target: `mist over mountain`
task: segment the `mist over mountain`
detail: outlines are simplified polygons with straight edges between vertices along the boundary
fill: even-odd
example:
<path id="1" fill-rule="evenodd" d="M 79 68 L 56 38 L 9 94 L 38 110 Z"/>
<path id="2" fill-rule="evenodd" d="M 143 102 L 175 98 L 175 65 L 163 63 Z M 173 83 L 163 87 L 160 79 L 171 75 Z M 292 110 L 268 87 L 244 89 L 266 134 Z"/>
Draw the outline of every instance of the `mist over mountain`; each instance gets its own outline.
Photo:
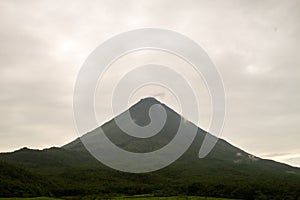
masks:
<path id="1" fill-rule="evenodd" d="M 118 195 L 151 194 L 159 196 L 190 195 L 239 198 L 244 199 L 300 199 L 300 169 L 295 167 L 269 160 L 262 159 L 248 153 L 232 145 L 223 139 L 219 139 L 212 151 L 203 159 L 198 158 L 199 150 L 206 134 L 210 134 L 188 121 L 184 120 L 185 126 L 197 128 L 197 135 L 188 150 L 175 162 L 163 169 L 148 173 L 134 174 L 117 171 L 110 168 L 97 161 L 86 149 L 79 138 L 59 148 L 53 148 L 41 150 L 33 150 L 24 148 L 14 152 L 0 154 L 0 178 L 0 196 L 39 196 L 43 195 L 60 197 L 65 196 L 104 195 Z M 159 133 L 149 138 L 139 138 L 130 136 L 122 131 L 117 125 L 114 118 L 101 126 L 109 140 L 122 149 L 133 152 L 142 153 L 158 150 L 170 142 L 174 137 L 183 118 L 167 106 L 152 98 L 144 98 L 128 110 L 136 124 L 144 126 L 150 123 L 149 110 L 153 105 L 159 104 L 165 108 L 167 115 L 167 121 Z M 83 136 L 92 140 L 99 127 Z M 33 180 L 43 180 L 43 182 L 36 181 L 23 184 L 24 177 Z M 14 170 L 14 175 L 8 171 L 11 165 L 21 170 Z M 123 113 L 115 117 L 122 117 Z M 19 191 L 21 186 L 23 190 Z"/>

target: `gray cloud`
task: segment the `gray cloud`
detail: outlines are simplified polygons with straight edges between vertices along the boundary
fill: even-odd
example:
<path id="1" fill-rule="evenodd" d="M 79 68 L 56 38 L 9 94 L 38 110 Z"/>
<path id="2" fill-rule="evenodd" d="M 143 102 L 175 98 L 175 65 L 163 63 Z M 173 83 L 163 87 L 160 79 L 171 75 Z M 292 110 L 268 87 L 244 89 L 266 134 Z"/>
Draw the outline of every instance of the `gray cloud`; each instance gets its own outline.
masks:
<path id="1" fill-rule="evenodd" d="M 189 0 L 184 2 L 167 0 L 163 1 L 156 0 L 152 1 L 113 0 L 111 1 L 62 1 L 58 2 L 48 1 L 0 1 L 0 8 L 0 103 L 0 151 L 10 151 L 25 146 L 40 148 L 64 144 L 77 136 L 73 123 L 72 96 L 76 76 L 87 55 L 98 45 L 113 35 L 136 28 L 147 27 L 167 28 L 184 34 L 196 41 L 205 49 L 220 71 L 225 85 L 227 100 L 227 118 L 223 133 L 223 137 L 234 144 L 258 156 L 284 152 L 296 154 L 300 152 L 298 131 L 300 127 L 300 95 L 298 91 L 300 84 L 300 63 L 299 50 L 300 36 L 299 14 L 300 4 L 298 0 L 252 1 L 199 1 Z M 159 91 L 156 93 L 166 103 L 172 104 L 175 102 L 168 102 L 167 95 L 160 96 L 164 93 Z M 109 118 L 108 107 L 103 107 L 102 119 Z M 102 93 L 103 99 L 109 94 Z"/>

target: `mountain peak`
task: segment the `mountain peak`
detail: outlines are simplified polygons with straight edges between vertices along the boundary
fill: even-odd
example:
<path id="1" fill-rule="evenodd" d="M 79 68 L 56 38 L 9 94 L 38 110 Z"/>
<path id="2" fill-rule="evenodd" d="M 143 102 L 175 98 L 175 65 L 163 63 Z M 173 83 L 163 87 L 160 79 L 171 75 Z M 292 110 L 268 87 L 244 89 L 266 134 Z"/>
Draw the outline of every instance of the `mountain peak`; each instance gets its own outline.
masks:
<path id="1" fill-rule="evenodd" d="M 157 104 L 161 104 L 161 102 L 159 102 L 156 98 L 152 97 L 145 97 L 147 98 L 143 98 L 139 101 L 144 102 L 149 102 Z"/>
<path id="2" fill-rule="evenodd" d="M 131 111 L 136 110 L 136 112 L 144 112 L 142 113 L 147 112 L 147 114 L 150 107 L 156 104 L 165 105 L 156 99 L 157 98 L 151 97 L 146 97 L 141 99 L 139 100 L 141 101 L 139 101 L 135 104 L 129 109 Z M 148 114 L 146 115 L 148 116 Z"/>

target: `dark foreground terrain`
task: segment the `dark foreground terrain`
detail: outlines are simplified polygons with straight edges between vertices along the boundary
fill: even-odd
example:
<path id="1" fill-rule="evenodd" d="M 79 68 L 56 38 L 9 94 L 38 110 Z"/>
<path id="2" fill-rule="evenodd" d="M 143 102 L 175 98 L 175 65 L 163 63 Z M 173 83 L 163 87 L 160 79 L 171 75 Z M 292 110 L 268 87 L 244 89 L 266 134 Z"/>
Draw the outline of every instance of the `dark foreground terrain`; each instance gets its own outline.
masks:
<path id="1" fill-rule="evenodd" d="M 183 196 L 165 197 L 147 197 L 133 196 L 130 196 L 126 197 L 109 197 L 105 199 L 118 200 L 158 200 L 229 200 L 231 199 L 223 198 L 203 197 L 187 196 Z M 38 197 L 34 198 L 0 198 L 0 200 L 61 200 L 63 199 L 59 198 L 41 197 Z M 99 199 L 102 197 L 96 197 L 93 199 Z M 84 197 L 81 199 L 85 199 L 89 197 Z M 72 199 L 72 197 L 68 197 L 70 198 L 65 198 L 68 199 Z"/>
<path id="2" fill-rule="evenodd" d="M 133 174 L 116 171 L 105 166 L 92 157 L 86 150 L 79 138 L 60 148 L 53 148 L 41 150 L 33 150 L 24 148 L 14 152 L 0 154 L 0 197 L 31 197 L 35 196 L 66 197 L 110 197 L 147 194 L 158 197 L 177 196 L 185 197 L 190 195 L 192 200 L 197 198 L 194 196 L 242 199 L 300 199 L 300 169 L 272 161 L 258 158 L 247 153 L 242 150 L 231 145 L 224 140 L 220 139 L 210 154 L 204 159 L 198 159 L 198 153 L 206 132 L 199 128 L 196 138 L 186 153 L 178 160 L 169 166 L 156 172 L 141 174 Z M 102 126 L 110 139 L 117 145 L 124 149 L 136 152 L 145 152 L 160 148 L 166 144 L 173 138 L 181 118 L 178 114 L 162 104 L 167 109 L 168 119 L 166 125 L 157 136 L 147 139 L 141 139 L 131 138 L 120 130 L 112 120 Z M 134 105 L 129 111 L 138 124 L 143 125 L 149 123 L 148 111 L 150 106 L 159 102 L 152 98 L 147 98 Z M 189 126 L 195 126 L 191 122 Z"/>

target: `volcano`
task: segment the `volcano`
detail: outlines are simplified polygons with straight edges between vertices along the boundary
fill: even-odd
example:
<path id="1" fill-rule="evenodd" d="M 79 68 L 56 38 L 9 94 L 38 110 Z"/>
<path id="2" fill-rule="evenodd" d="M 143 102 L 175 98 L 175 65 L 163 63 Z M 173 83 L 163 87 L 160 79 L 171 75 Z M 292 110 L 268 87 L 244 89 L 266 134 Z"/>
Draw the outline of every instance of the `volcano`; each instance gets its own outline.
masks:
<path id="1" fill-rule="evenodd" d="M 223 197 L 245 199 L 300 199 L 300 169 L 270 160 L 265 160 L 250 154 L 232 145 L 223 139 L 219 139 L 213 149 L 205 158 L 199 159 L 199 150 L 206 135 L 211 134 L 184 119 L 185 126 L 192 129 L 196 128 L 197 132 L 193 142 L 187 150 L 178 160 L 166 167 L 157 171 L 147 173 L 135 174 L 118 171 L 110 168 L 100 162 L 89 153 L 79 138 L 59 148 L 55 147 L 42 150 L 23 148 L 14 152 L 0 154 L 1 165 L 0 178 L 0 196 L 55 196 L 59 197 L 66 196 L 83 196 L 96 195 L 101 197 L 106 196 L 147 194 L 157 196 L 172 196 L 183 195 L 200 196 Z M 110 141 L 120 148 L 130 152 L 143 153 L 155 151 L 162 148 L 170 142 L 175 136 L 183 117 L 164 104 L 153 98 L 146 98 L 141 100 L 127 110 L 93 131 L 86 133 L 83 137 L 93 140 L 93 136 L 101 129 Z M 141 126 L 148 125 L 151 121 L 148 110 L 154 105 L 159 105 L 165 108 L 167 119 L 162 129 L 155 135 L 148 138 L 134 137 L 123 132 L 116 123 L 116 118 L 121 118 L 128 111 L 135 123 Z M 12 175 L 2 170 L 11 168 L 6 166 L 14 166 L 18 170 Z M 33 177 L 37 180 L 44 180 L 33 183 L 26 181 L 26 177 Z"/>

